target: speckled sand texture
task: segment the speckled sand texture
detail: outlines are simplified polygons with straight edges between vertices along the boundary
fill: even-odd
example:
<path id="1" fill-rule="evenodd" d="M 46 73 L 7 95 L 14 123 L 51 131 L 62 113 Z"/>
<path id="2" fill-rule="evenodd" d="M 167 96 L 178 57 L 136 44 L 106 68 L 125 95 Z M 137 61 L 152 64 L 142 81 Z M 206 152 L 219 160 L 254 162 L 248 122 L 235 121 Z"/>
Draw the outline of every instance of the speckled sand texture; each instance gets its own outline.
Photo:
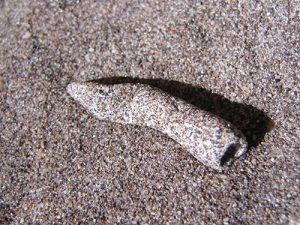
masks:
<path id="1" fill-rule="evenodd" d="M 300 35 L 299 1 L 238 1 L 233 0 L 191 1 L 153 1 L 39 0 L 0 0 L 0 218 L 0 224 L 75 224 L 79 222 L 91 224 L 278 224 L 299 223 L 300 212 L 299 163 L 300 130 L 299 69 Z M 220 173 L 202 164 L 168 136 L 150 128 L 101 121 L 91 115 L 66 92 L 67 85 L 74 81 L 84 81 L 97 80 L 108 84 L 129 82 L 152 85 L 197 107 L 219 116 L 228 121 L 243 132 L 250 147 L 249 151 L 224 172 Z"/>
<path id="2" fill-rule="evenodd" d="M 125 83 L 112 85 L 93 83 L 83 83 L 73 82 L 67 86 L 68 93 L 76 100 L 99 119 L 111 122 L 149 127 L 168 135 L 171 138 L 176 141 L 196 158 L 206 165 L 210 167 L 221 171 L 225 163 L 229 164 L 234 159 L 239 157 L 247 151 L 247 142 L 242 133 L 231 124 L 224 120 L 210 113 L 195 107 L 182 100 L 168 94 L 150 85 Z"/>

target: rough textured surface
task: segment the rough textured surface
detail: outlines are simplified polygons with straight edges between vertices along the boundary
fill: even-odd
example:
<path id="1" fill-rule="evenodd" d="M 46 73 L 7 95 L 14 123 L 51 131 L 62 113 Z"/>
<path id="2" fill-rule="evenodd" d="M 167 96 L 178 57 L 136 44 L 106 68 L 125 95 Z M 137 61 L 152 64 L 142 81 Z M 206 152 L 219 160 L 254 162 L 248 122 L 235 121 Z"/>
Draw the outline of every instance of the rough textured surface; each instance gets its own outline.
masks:
<path id="1" fill-rule="evenodd" d="M 219 117 L 208 112 L 200 109 L 174 96 L 169 95 L 161 90 L 152 86 L 138 83 L 136 84 L 129 83 L 117 84 L 101 84 L 94 82 L 87 82 L 83 83 L 73 82 L 66 87 L 69 94 L 90 112 L 99 119 L 105 121 L 131 125 L 146 126 L 161 132 L 167 135 L 171 138 L 176 141 L 196 158 L 209 167 L 222 171 L 223 165 L 229 165 L 234 159 L 239 157 L 247 151 L 248 145 L 245 137 L 238 129 L 228 122 Z"/>
<path id="2" fill-rule="evenodd" d="M 1 176 L 0 213 L 1 223 L 36 223 L 46 221 L 53 223 L 98 222 L 119 223 L 184 223 L 251 224 L 255 223 L 286 224 L 299 218 L 299 72 L 299 2 L 293 1 L 163 1 L 104 1 L 80 0 L 76 1 L 0 0 L 0 170 Z M 194 104 L 225 115 L 231 122 L 242 130 L 252 147 L 242 160 L 237 160 L 230 169 L 222 175 L 204 166 L 168 137 L 147 128 L 128 126 L 99 121 L 88 114 L 65 92 L 67 84 L 74 80 L 87 80 L 113 77 L 138 77 L 165 87 L 170 92 L 180 95 Z M 201 101 L 209 96 L 215 101 Z M 276 124 L 273 129 L 268 117 Z"/>

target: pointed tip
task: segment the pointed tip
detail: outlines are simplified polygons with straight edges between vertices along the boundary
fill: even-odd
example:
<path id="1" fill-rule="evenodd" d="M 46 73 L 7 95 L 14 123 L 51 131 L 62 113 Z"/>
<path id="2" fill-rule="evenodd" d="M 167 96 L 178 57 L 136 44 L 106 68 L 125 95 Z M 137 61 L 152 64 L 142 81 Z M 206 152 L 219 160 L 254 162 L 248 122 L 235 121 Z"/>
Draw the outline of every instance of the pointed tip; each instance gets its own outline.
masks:
<path id="1" fill-rule="evenodd" d="M 72 94 L 73 90 L 76 89 L 77 85 L 78 87 L 77 82 L 71 82 L 71 83 L 67 85 L 67 92 L 70 94 Z"/>
<path id="2" fill-rule="evenodd" d="M 75 98 L 75 91 L 74 90 L 78 88 L 76 88 L 77 84 L 76 82 L 73 82 L 69 84 L 68 85 L 66 89 L 67 89 L 67 93 L 72 97 Z"/>
<path id="3" fill-rule="evenodd" d="M 75 82 L 73 82 L 69 84 L 66 89 L 67 89 L 67 91 L 73 98 L 77 100 L 80 99 L 85 92 L 86 90 L 86 85 L 83 83 Z"/>

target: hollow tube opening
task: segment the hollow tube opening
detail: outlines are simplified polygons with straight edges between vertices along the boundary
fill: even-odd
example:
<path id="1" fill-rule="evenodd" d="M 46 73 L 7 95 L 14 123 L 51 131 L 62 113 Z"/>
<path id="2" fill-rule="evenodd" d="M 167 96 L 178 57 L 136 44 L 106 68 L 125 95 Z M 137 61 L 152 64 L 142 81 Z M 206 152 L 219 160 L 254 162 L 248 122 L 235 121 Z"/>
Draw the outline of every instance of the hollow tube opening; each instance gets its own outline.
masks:
<path id="1" fill-rule="evenodd" d="M 230 164 L 231 161 L 235 158 L 236 154 L 238 151 L 240 147 L 240 144 L 233 143 L 235 144 L 230 144 L 227 148 L 225 152 L 220 161 L 221 166 L 227 165 Z"/>

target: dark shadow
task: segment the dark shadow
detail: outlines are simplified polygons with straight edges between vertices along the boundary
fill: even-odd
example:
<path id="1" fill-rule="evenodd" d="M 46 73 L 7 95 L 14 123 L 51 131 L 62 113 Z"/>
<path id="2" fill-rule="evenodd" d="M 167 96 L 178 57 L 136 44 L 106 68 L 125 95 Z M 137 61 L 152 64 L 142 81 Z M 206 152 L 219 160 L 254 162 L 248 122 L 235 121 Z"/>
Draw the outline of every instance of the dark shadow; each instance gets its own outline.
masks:
<path id="1" fill-rule="evenodd" d="M 176 96 L 201 109 L 212 113 L 230 122 L 238 128 L 245 136 L 249 144 L 249 148 L 257 146 L 261 142 L 263 141 L 265 134 L 273 129 L 275 125 L 273 121 L 262 111 L 252 106 L 233 102 L 220 95 L 211 92 L 203 88 L 194 86 L 176 81 L 159 79 L 147 79 L 123 77 L 114 77 L 112 78 L 105 78 L 88 81 L 91 82 L 95 82 L 105 84 L 132 83 L 138 83 L 147 84 L 158 88 L 174 96 Z M 225 157 L 224 164 L 227 160 Z"/>

